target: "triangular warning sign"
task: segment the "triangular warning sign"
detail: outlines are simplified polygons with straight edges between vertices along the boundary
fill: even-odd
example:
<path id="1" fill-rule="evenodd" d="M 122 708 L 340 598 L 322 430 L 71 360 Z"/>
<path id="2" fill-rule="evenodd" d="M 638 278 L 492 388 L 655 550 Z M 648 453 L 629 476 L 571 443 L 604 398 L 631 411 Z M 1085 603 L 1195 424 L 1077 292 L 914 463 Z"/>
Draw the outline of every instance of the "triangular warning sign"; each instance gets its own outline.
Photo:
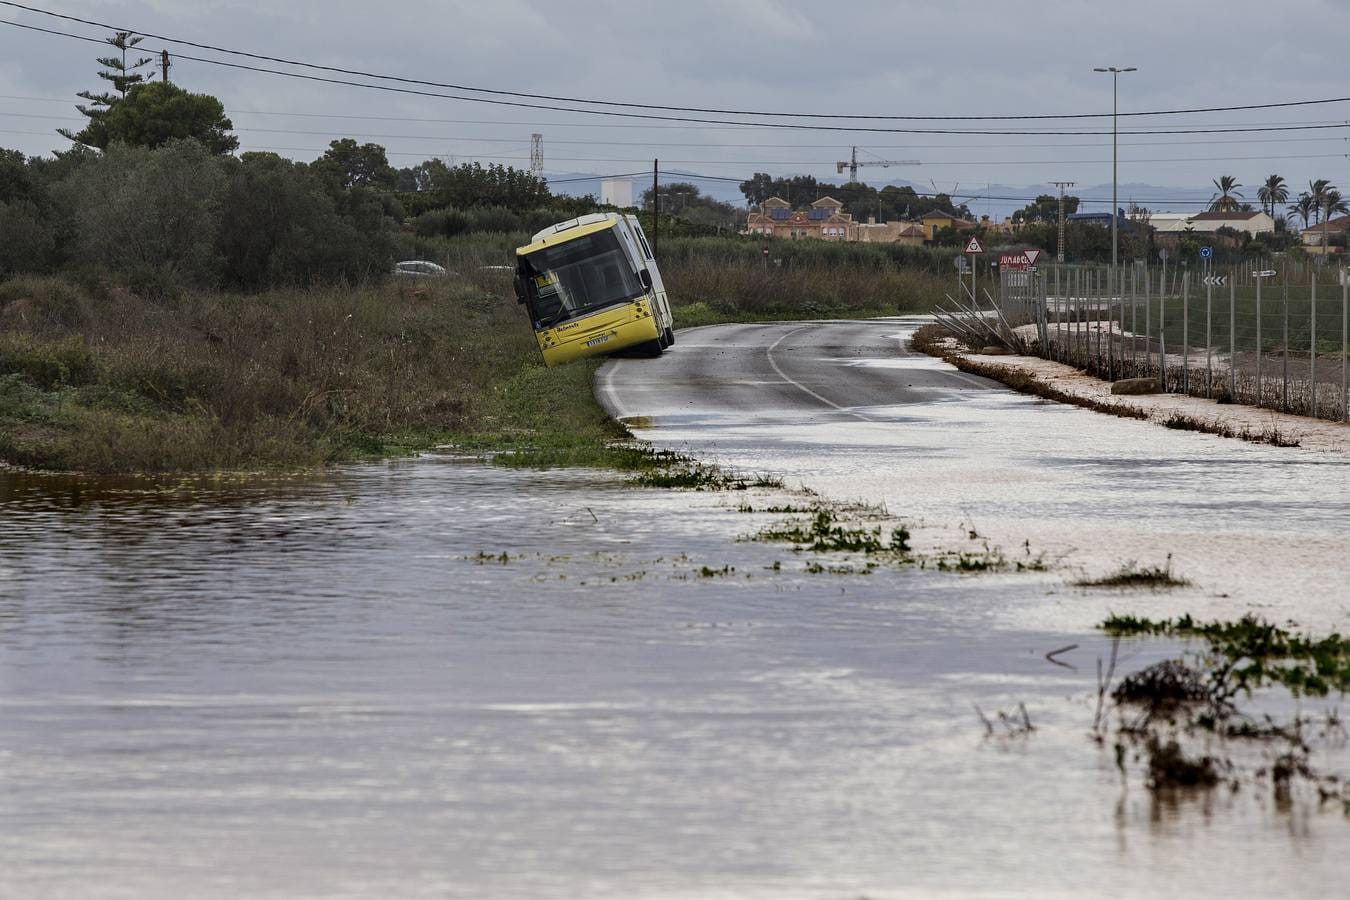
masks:
<path id="1" fill-rule="evenodd" d="M 976 237 L 972 236 L 966 246 L 964 252 L 968 254 L 978 254 L 983 252 L 981 245 Z"/>
<path id="2" fill-rule="evenodd" d="M 1042 251 L 1038 249 L 1029 249 L 1023 251 L 1029 266 L 1035 266 Z"/>

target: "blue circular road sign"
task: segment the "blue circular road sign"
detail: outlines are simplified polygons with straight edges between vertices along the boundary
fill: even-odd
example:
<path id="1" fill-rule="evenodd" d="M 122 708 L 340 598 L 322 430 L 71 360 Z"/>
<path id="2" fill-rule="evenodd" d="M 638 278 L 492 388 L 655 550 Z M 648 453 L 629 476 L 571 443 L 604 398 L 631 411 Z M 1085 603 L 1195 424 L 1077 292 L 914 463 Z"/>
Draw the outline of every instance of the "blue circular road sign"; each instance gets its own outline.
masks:
<path id="1" fill-rule="evenodd" d="M 1211 247 L 1208 246 L 1200 248 L 1199 254 L 1201 258 L 1206 259 L 1211 258 L 1213 252 Z"/>

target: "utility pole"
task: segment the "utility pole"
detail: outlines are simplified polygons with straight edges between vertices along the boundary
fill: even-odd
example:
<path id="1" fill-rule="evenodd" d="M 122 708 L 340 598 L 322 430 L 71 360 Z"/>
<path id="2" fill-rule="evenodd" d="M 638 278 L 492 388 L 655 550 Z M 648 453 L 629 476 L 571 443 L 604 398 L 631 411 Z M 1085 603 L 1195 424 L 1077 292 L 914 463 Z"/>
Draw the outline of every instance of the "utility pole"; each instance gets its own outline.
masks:
<path id="1" fill-rule="evenodd" d="M 1076 182 L 1068 181 L 1056 181 L 1051 183 L 1059 188 L 1058 228 L 1057 249 L 1057 261 L 1062 264 L 1065 260 L 1064 244 L 1065 240 L 1065 210 L 1064 205 L 1066 188 L 1075 186 Z"/>
<path id="2" fill-rule="evenodd" d="M 531 133 L 531 140 L 530 163 L 530 174 L 537 179 L 542 179 L 544 167 L 543 149 L 542 145 L 543 135 L 540 133 Z"/>
<path id="3" fill-rule="evenodd" d="M 165 49 L 161 51 L 161 59 L 160 61 L 162 73 L 162 81 L 166 83 L 169 81 L 168 73 L 171 66 L 169 51 Z"/>
<path id="4" fill-rule="evenodd" d="M 1117 194 L 1118 182 L 1118 74 L 1138 71 L 1135 67 L 1112 67 L 1095 67 L 1094 72 L 1110 72 L 1113 76 L 1113 159 L 1111 224 L 1112 238 L 1112 265 L 1111 269 L 1112 285 L 1110 289 L 1114 290 L 1117 275 L 1118 255 L 1118 198 Z"/>
<path id="5" fill-rule="evenodd" d="M 654 159 L 653 168 L 652 209 L 653 213 L 652 220 L 652 256 L 656 257 L 659 235 L 659 159 Z"/>

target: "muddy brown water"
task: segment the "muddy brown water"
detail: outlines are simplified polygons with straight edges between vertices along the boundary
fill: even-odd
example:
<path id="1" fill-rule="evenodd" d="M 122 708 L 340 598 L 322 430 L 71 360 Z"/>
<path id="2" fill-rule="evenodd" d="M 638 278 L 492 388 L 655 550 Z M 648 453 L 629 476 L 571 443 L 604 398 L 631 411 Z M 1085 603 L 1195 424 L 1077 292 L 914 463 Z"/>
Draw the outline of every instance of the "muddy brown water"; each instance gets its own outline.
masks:
<path id="1" fill-rule="evenodd" d="M 1159 802 L 1086 737 L 1103 638 L 1084 628 L 1044 629 L 1024 624 L 1067 593 L 1059 575 L 969 577 L 903 568 L 856 577 L 806 573 L 806 560 L 782 547 L 736 540 L 775 518 L 736 510 L 771 496 L 634 490 L 605 472 L 518 472 L 435 455 L 298 479 L 162 482 L 0 474 L 0 895 L 20 897 L 757 897 L 1338 895 L 1343 885 L 1347 822 L 1307 804 L 1284 810 L 1248 791 Z M 1022 701 L 1038 728 L 1027 737 L 986 739 L 971 706 L 1008 711 Z M 1126 644 L 1125 667 L 1141 667 L 1176 648 L 1153 642 Z M 1045 652 L 1078 643 L 1057 667 Z"/>

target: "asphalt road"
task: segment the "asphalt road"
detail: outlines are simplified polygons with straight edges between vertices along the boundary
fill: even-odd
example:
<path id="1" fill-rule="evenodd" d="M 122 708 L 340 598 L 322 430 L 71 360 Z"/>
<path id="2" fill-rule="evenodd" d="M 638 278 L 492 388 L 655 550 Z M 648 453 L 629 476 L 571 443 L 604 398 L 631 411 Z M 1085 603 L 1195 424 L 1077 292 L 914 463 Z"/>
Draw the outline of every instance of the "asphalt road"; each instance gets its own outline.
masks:
<path id="1" fill-rule="evenodd" d="M 606 363 L 597 377 L 597 397 L 610 414 L 621 420 L 639 419 L 636 424 L 657 426 L 681 423 L 708 416 L 798 420 L 803 416 L 860 419 L 869 421 L 904 420 L 905 405 L 933 403 L 937 395 L 1002 388 L 994 382 L 945 367 L 906 347 L 915 320 L 882 320 L 802 322 L 713 326 L 680 331 L 675 348 L 657 360 L 613 359 Z"/>
<path id="2" fill-rule="evenodd" d="M 911 524 L 917 546 L 947 547 L 972 535 L 1009 553 L 1041 553 L 1054 562 L 1051 590 L 1080 574 L 1098 577 L 1131 565 L 1173 565 L 1194 587 L 1167 595 L 1157 608 L 1221 618 L 1249 605 L 1271 618 L 1341 628 L 1350 609 L 1350 531 L 1329 526 L 1350 514 L 1350 465 L 1344 457 L 1174 430 L 1039 399 L 965 373 L 906 346 L 920 318 L 714 326 L 681 331 L 676 345 L 661 358 L 612 360 L 599 369 L 594 390 L 604 406 L 642 439 L 742 473 L 769 474 L 833 500 L 878 502 Z M 1058 608 L 1062 616 L 1033 623 L 1068 628 L 1089 626 L 1112 608 L 1109 596 Z M 1150 602 L 1132 597 L 1132 608 L 1146 612 Z"/>

